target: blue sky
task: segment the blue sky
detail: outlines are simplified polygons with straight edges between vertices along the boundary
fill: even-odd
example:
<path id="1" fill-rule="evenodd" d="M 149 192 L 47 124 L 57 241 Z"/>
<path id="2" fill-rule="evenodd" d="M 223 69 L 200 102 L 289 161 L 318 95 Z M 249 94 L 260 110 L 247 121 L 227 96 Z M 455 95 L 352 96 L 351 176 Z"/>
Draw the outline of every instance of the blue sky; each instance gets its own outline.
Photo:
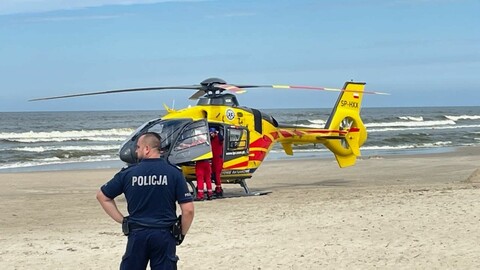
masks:
<path id="1" fill-rule="evenodd" d="M 185 90 L 162 91 L 96 96 L 38 102 L 26 102 L 31 98 L 134 87 L 196 84 L 209 77 L 219 77 L 230 83 L 249 84 L 287 84 L 341 87 L 346 80 L 367 81 L 367 90 L 390 92 L 390 96 L 366 96 L 363 107 L 434 106 L 472 106 L 480 104 L 480 20 L 478 16 L 480 0 L 426 0 L 360 1 L 350 0 L 328 1 L 275 1 L 271 0 L 231 1 L 88 0 L 83 1 L 47 0 L 1 0 L 0 5 L 0 111 L 91 110 L 148 110 L 163 109 L 163 102 L 177 108 L 196 103 L 186 99 L 193 93 Z M 337 94 L 327 92 L 264 89 L 250 91 L 237 97 L 242 105 L 258 108 L 332 107 Z"/>

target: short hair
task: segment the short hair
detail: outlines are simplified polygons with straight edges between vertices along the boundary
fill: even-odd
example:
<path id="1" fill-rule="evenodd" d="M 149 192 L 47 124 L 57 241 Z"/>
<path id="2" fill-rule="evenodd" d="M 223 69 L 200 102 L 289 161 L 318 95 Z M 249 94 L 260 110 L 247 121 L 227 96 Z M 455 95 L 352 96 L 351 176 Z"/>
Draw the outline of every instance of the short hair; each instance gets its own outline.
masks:
<path id="1" fill-rule="evenodd" d="M 144 139 L 145 144 L 152 148 L 160 150 L 161 148 L 161 137 L 158 133 L 152 132 L 147 132 L 141 135 Z"/>

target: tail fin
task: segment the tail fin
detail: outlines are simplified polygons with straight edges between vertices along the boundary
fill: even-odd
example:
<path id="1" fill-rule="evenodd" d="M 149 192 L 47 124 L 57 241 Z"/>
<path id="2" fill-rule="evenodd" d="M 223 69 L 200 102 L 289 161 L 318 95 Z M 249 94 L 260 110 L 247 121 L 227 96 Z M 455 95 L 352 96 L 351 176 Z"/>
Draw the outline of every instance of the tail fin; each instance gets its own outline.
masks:
<path id="1" fill-rule="evenodd" d="M 330 140 L 324 145 L 333 152 L 340 167 L 347 167 L 355 164 L 356 160 L 356 157 L 361 155 L 359 147 L 366 141 L 367 137 L 366 129 L 360 116 L 360 112 L 365 83 L 355 82 L 346 82 L 333 110 L 325 126 L 326 129 L 333 130 L 347 131 L 345 139 L 337 140 Z"/>

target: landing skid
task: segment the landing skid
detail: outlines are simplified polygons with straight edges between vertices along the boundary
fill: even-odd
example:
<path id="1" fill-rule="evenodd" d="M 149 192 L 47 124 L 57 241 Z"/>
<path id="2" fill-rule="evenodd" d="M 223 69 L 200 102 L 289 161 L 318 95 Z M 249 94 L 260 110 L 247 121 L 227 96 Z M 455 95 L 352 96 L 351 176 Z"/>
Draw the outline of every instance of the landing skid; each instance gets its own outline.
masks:
<path id="1" fill-rule="evenodd" d="M 271 193 L 271 191 L 261 191 L 251 192 L 247 184 L 245 179 L 243 179 L 239 181 L 240 186 L 243 188 L 244 188 L 246 195 L 251 196 L 256 196 L 265 195 L 269 193 Z"/>
<path id="2" fill-rule="evenodd" d="M 252 192 L 248 186 L 245 179 L 244 179 L 234 182 L 237 183 L 244 189 L 245 193 L 244 195 L 224 194 L 224 198 L 242 197 L 245 196 L 258 196 L 265 195 L 271 193 L 271 191 L 256 191 Z M 195 183 L 192 181 L 187 181 L 189 187 L 189 191 L 195 199 L 197 196 L 197 189 Z"/>

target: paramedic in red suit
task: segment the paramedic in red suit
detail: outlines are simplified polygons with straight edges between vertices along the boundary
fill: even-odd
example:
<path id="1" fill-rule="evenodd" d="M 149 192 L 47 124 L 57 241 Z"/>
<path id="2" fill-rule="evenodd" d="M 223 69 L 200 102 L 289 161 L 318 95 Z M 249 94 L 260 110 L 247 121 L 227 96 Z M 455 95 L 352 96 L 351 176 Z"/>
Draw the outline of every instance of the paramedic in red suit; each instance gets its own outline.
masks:
<path id="1" fill-rule="evenodd" d="M 200 161 L 196 161 L 195 168 L 196 177 L 197 181 L 197 197 L 194 199 L 197 201 L 203 201 L 204 199 L 204 183 L 206 184 L 207 190 L 207 200 L 211 200 L 213 195 L 211 177 L 211 165 L 209 160 L 198 160 Z"/>
<path id="2" fill-rule="evenodd" d="M 213 195 L 211 177 L 211 167 L 210 160 L 200 160 L 195 162 L 195 172 L 197 183 L 197 195 L 195 201 L 204 201 L 204 183 L 207 187 L 207 200 L 211 200 Z M 193 139 L 191 146 L 202 144 L 207 142 L 207 134 L 197 134 Z"/>
<path id="3" fill-rule="evenodd" d="M 223 168 L 223 143 L 224 139 L 222 135 L 214 128 L 209 128 L 212 152 L 213 156 L 212 161 L 212 173 L 214 174 L 215 184 L 216 184 L 215 193 L 216 197 L 223 197 L 223 190 L 221 186 L 221 180 L 220 176 Z"/>

